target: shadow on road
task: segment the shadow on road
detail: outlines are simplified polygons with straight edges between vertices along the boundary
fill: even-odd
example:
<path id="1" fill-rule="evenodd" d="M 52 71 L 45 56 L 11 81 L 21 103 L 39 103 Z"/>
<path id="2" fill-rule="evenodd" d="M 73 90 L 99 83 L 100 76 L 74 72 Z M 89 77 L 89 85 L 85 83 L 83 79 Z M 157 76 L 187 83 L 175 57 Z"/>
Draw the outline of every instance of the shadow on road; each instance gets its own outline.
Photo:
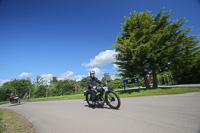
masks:
<path id="1" fill-rule="evenodd" d="M 94 106 L 84 105 L 84 107 L 87 107 L 93 109 L 111 109 L 111 108 L 103 106 L 96 106 L 98 105 Z M 118 109 L 112 109 L 115 110 L 120 110 Z"/>
<path id="2" fill-rule="evenodd" d="M 9 104 L 7 107 L 19 106 L 25 104 L 27 103 L 12 103 L 14 104 Z"/>

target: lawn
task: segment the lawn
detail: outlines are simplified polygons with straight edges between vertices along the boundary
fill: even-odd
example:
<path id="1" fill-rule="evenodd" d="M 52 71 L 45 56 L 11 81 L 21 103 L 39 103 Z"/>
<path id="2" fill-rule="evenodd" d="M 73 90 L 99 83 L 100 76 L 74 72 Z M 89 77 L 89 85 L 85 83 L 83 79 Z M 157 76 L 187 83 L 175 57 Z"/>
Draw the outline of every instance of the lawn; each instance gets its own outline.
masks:
<path id="1" fill-rule="evenodd" d="M 200 88 L 160 88 L 156 89 L 147 89 L 149 90 L 145 89 L 141 90 L 140 94 L 138 90 L 130 90 L 123 91 L 121 90 L 116 92 L 118 93 L 120 97 L 134 97 L 145 96 L 160 95 L 165 95 L 176 94 L 180 94 L 192 92 L 200 92 Z"/>
<path id="2" fill-rule="evenodd" d="M 4 111 L 0 110 L 0 133 L 4 133 L 3 132 L 5 129 L 5 125 L 3 123 L 3 112 Z"/>
<path id="3" fill-rule="evenodd" d="M 65 100 L 80 99 L 84 99 L 84 95 L 82 94 L 78 94 L 76 95 L 69 95 L 59 96 L 49 97 L 39 98 L 29 99 L 28 101 L 30 102 L 45 101 L 60 100 Z M 23 102 L 27 101 L 25 99 L 24 101 L 21 102 Z"/>
<path id="4" fill-rule="evenodd" d="M 32 124 L 23 116 L 11 110 L 5 109 L 0 109 L 0 133 L 4 133 L 2 132 L 9 133 L 35 133 L 35 130 Z"/>

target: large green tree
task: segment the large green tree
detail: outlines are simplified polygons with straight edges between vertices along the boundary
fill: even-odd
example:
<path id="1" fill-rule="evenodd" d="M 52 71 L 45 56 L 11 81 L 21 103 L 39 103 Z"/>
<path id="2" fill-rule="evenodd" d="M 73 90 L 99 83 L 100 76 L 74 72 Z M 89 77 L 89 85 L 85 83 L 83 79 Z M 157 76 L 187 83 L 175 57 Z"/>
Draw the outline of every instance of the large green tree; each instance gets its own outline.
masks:
<path id="1" fill-rule="evenodd" d="M 181 29 L 182 25 L 186 22 L 184 18 L 173 21 L 168 20 L 172 15 L 169 10 L 165 15 L 162 8 L 157 15 L 153 15 L 148 11 L 137 13 L 135 11 L 131 13 L 129 18 L 125 18 L 125 22 L 122 26 L 122 30 L 121 35 L 117 37 L 117 43 L 113 47 L 119 52 L 116 56 L 116 60 L 115 64 L 119 65 L 119 71 L 121 72 L 121 76 L 126 77 L 133 77 L 140 76 L 144 77 L 145 84 L 147 88 L 151 88 L 148 83 L 147 76 L 152 75 L 153 77 L 153 87 L 157 89 L 157 82 L 156 75 L 162 72 L 170 70 L 174 68 L 173 66 L 179 65 L 176 60 L 189 60 L 195 55 L 199 52 L 199 44 L 197 36 L 188 36 L 188 34 L 192 29 L 189 27 L 185 29 Z"/>

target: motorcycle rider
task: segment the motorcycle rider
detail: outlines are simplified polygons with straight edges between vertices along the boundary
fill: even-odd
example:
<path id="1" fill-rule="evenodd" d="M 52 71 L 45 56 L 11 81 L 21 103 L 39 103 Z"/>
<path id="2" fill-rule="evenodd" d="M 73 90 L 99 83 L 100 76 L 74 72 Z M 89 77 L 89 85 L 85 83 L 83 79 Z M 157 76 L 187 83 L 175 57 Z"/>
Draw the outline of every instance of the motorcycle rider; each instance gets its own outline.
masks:
<path id="1" fill-rule="evenodd" d="M 104 83 L 97 78 L 95 76 L 95 71 L 91 70 L 93 71 L 90 71 L 90 75 L 87 80 L 89 92 L 92 94 L 92 104 L 95 105 L 95 101 L 94 101 L 96 97 L 97 90 L 99 90 L 101 93 L 102 95 L 103 90 L 101 88 L 97 87 L 97 84 L 95 83 L 99 83 L 104 85 L 105 87 L 107 84 L 108 83 Z"/>
<path id="2" fill-rule="evenodd" d="M 13 90 L 10 96 L 10 102 L 12 103 L 14 101 L 15 93 Z"/>

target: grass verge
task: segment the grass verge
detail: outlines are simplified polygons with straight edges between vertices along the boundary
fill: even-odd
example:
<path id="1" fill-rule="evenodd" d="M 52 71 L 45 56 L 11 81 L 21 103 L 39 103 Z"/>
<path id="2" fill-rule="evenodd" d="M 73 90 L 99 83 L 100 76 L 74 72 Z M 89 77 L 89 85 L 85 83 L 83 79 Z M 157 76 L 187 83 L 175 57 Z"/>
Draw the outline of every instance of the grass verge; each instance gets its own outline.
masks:
<path id="1" fill-rule="evenodd" d="M 35 133 L 35 129 L 34 129 L 32 124 L 23 116 L 11 110 L 5 109 L 0 109 L 0 133 L 6 132 L 13 133 Z"/>
<path id="2" fill-rule="evenodd" d="M 118 93 L 120 97 L 134 97 L 145 96 L 160 95 L 178 94 L 180 94 L 192 92 L 200 92 L 200 88 L 159 88 L 157 89 L 141 90 L 140 94 L 139 92 L 138 94 L 138 90 L 132 90 L 123 91 L 121 90 L 116 92 Z"/>
<path id="3" fill-rule="evenodd" d="M 84 95 L 82 94 L 79 94 L 75 95 L 69 95 L 59 96 L 49 97 L 39 98 L 29 99 L 28 102 L 33 102 L 42 101 L 46 101 L 61 100 L 65 100 L 80 99 L 84 99 Z M 26 100 L 21 100 L 22 102 L 26 102 Z"/>
<path id="4" fill-rule="evenodd" d="M 4 129 L 5 131 L 5 126 L 3 122 L 3 112 L 4 111 L 0 110 L 0 133 L 3 133 Z"/>
<path id="5" fill-rule="evenodd" d="M 1 100 L 0 105 L 3 104 L 11 102 L 9 101 L 2 101 Z"/>

